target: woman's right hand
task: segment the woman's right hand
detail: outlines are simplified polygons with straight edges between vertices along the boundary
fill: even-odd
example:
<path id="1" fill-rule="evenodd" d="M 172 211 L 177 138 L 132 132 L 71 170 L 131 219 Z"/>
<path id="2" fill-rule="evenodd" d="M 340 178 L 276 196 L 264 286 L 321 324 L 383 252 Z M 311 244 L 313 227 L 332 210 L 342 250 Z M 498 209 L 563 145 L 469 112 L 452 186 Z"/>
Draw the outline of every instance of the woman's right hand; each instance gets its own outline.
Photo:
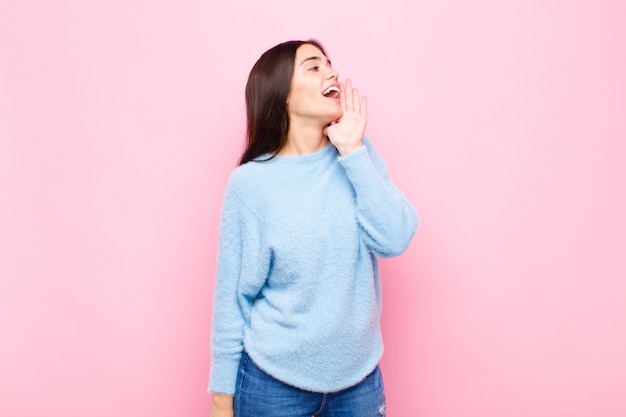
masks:
<path id="1" fill-rule="evenodd" d="M 234 417 L 233 400 L 233 395 L 219 394 L 215 393 L 217 394 L 213 394 L 212 405 L 209 417 Z"/>

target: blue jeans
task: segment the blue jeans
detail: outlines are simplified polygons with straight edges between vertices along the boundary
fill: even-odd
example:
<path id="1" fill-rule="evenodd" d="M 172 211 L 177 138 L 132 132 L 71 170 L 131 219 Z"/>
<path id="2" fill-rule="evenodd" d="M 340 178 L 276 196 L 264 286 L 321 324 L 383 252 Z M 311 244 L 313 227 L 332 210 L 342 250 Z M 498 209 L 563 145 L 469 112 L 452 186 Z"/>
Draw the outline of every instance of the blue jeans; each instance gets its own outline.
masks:
<path id="1" fill-rule="evenodd" d="M 245 352 L 240 364 L 234 401 L 234 417 L 385 417 L 385 400 L 383 380 L 378 365 L 373 372 L 357 385 L 337 392 L 325 393 L 315 393 L 302 390 L 278 381 L 257 367 Z"/>

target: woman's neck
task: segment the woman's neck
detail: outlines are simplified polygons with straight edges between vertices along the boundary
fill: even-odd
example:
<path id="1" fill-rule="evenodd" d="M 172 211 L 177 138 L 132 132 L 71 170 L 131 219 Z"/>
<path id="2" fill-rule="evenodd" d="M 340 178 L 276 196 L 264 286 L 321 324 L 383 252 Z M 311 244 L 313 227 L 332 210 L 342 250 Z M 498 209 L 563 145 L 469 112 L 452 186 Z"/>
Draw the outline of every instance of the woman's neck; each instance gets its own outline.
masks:
<path id="1" fill-rule="evenodd" d="M 287 141 L 279 152 L 279 155 L 284 156 L 292 156 L 309 154 L 320 150 L 328 144 L 328 139 L 318 127 L 311 127 L 307 129 L 290 127 L 287 137 Z"/>

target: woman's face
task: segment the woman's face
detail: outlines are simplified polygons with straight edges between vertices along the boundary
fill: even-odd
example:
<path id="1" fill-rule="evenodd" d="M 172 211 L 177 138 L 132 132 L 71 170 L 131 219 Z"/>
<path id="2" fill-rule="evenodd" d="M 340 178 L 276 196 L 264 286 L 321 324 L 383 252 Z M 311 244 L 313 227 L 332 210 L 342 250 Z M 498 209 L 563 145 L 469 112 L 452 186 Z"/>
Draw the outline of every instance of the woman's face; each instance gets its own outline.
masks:
<path id="1" fill-rule="evenodd" d="M 297 49 L 296 54 L 291 89 L 287 101 L 288 112 L 292 123 L 298 121 L 306 121 L 318 124 L 322 127 L 341 117 L 342 111 L 339 100 L 340 86 L 338 80 L 338 72 L 333 69 L 329 60 L 318 48 L 310 44 L 303 44 Z"/>

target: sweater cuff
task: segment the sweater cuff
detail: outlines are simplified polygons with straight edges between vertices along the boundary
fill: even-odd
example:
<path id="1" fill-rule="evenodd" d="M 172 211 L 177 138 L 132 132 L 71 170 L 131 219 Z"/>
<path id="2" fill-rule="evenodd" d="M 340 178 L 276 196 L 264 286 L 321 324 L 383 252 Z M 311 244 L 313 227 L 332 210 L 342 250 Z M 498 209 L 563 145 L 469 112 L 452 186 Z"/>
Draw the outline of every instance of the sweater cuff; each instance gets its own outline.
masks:
<path id="1" fill-rule="evenodd" d="M 236 383 L 240 360 L 233 360 L 229 358 L 215 358 L 211 364 L 210 379 L 208 390 L 208 392 L 232 395 L 235 393 Z"/>
<path id="2" fill-rule="evenodd" d="M 338 161 L 343 161 L 359 153 L 363 153 L 363 151 L 367 149 L 365 144 L 362 144 L 361 147 L 347 155 L 343 156 L 339 155 L 338 157 Z"/>

